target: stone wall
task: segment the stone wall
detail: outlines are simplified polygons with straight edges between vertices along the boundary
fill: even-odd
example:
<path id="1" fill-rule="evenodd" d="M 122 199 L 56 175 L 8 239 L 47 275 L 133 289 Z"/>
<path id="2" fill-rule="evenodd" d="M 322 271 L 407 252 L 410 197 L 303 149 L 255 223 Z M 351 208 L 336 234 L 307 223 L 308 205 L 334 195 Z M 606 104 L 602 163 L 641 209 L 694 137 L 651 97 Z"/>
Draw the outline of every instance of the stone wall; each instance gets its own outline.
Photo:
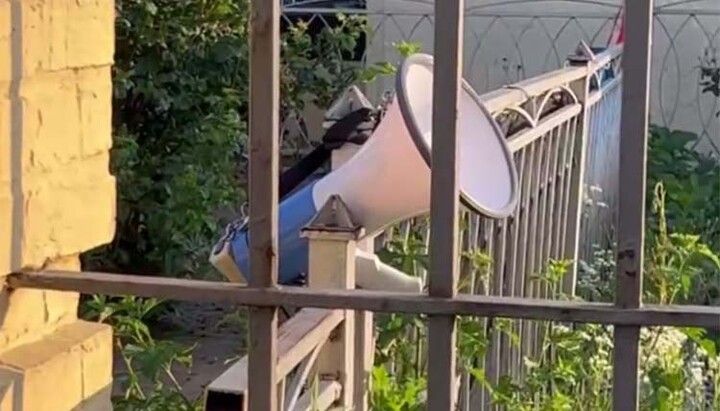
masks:
<path id="1" fill-rule="evenodd" d="M 115 182 L 109 171 L 109 150 L 111 146 L 111 67 L 114 51 L 114 5 L 112 0 L 0 0 L 0 276 L 21 269 L 80 270 L 79 253 L 111 240 L 114 234 L 115 202 Z M 74 409 L 110 409 L 109 399 L 112 361 L 112 335 L 109 327 L 77 320 L 78 293 L 35 290 L 10 291 L 4 288 L 0 294 L 0 410 L 60 411 Z"/>

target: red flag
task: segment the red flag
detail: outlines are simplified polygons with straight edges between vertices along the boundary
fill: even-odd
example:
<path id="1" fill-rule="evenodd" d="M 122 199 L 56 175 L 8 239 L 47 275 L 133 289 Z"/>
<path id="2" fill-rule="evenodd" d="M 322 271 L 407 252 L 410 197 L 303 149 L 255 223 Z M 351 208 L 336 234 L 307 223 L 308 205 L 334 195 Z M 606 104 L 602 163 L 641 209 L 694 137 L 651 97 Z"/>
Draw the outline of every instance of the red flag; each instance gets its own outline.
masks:
<path id="1" fill-rule="evenodd" d="M 624 16 L 624 8 L 620 8 L 619 12 L 615 19 L 612 32 L 610 38 L 608 42 L 608 46 L 616 45 L 624 43 L 624 25 L 625 21 Z"/>

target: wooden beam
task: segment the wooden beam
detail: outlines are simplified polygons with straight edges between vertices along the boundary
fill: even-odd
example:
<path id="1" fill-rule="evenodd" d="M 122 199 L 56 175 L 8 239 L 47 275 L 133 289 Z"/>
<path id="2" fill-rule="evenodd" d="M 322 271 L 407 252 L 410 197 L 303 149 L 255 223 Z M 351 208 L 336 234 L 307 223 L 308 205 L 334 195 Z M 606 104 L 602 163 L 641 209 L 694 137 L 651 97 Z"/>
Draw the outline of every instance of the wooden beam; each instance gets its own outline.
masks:
<path id="1" fill-rule="evenodd" d="M 283 378 L 318 346 L 324 344 L 333 331 L 343 320 L 343 312 L 339 310 L 313 309 L 303 308 L 285 324 L 281 328 L 282 332 L 278 341 L 278 349 L 277 376 L 278 380 Z"/>
<path id="2" fill-rule="evenodd" d="M 650 66 L 652 39 L 653 0 L 625 0 L 625 27 L 627 31 L 623 61 L 623 86 L 621 119 L 619 176 L 623 180 L 620 184 L 618 218 L 618 245 L 616 269 L 616 307 L 627 309 L 638 309 L 642 302 L 643 265 L 646 179 L 646 162 L 649 104 Z M 621 411 L 637 411 L 639 402 L 638 394 L 639 340 L 640 328 L 636 326 L 619 326 L 614 331 L 613 409 Z"/>
<path id="3" fill-rule="evenodd" d="M 451 298 L 457 294 L 458 266 L 458 216 L 459 212 L 458 159 L 458 132 L 459 95 L 462 79 L 462 49 L 464 0 L 435 1 L 435 29 L 433 87 L 431 197 L 429 294 L 434 297 Z M 428 349 L 431 354 L 428 358 L 428 410 L 451 410 L 456 408 L 456 317 L 452 315 L 429 315 Z"/>
<path id="4" fill-rule="evenodd" d="M 249 183 L 249 198 L 250 274 L 249 285 L 258 289 L 274 287 L 277 281 L 278 269 L 277 255 L 279 150 L 279 83 L 280 1 L 252 0 L 250 26 L 250 91 L 249 128 L 250 134 Z M 248 409 L 274 411 L 278 410 L 276 376 L 277 348 L 277 307 L 255 307 L 249 310 L 250 345 L 249 350 L 249 374 L 253 376 L 249 382 Z"/>
<path id="5" fill-rule="evenodd" d="M 649 326 L 707 327 L 716 329 L 720 323 L 720 307 L 682 305 L 672 306 L 647 305 L 636 309 L 618 308 L 612 304 L 545 300 L 509 297 L 460 294 L 454 298 L 432 297 L 423 294 L 361 290 L 314 290 L 297 287 L 281 287 L 270 289 L 256 289 L 228 283 L 155 277 L 81 272 L 48 271 L 42 272 L 16 273 L 8 276 L 8 286 L 14 289 L 25 288 L 66 291 L 74 291 L 89 294 L 125 295 L 187 301 L 222 302 L 240 305 L 265 307 L 280 306 L 335 309 L 366 310 L 376 312 L 447 315 L 451 314 L 482 317 L 494 317 L 571 322 Z"/>
<path id="6" fill-rule="evenodd" d="M 326 380 L 327 381 L 318 381 L 316 388 L 312 383 L 309 385 L 309 389 L 298 401 L 295 410 L 300 411 L 328 410 L 340 397 L 342 392 L 342 386 L 339 382 Z"/>
<path id="7" fill-rule="evenodd" d="M 309 356 L 329 337 L 331 333 L 343 319 L 343 311 L 306 308 L 301 310 L 278 329 L 278 357 L 276 377 L 278 383 L 282 381 L 292 369 Z M 225 399 L 224 405 L 232 398 L 233 404 L 241 404 L 239 411 L 247 410 L 247 393 L 249 384 L 248 373 L 248 357 L 244 356 L 208 385 L 206 392 L 206 411 L 217 409 L 212 405 L 223 403 L 215 398 Z"/>

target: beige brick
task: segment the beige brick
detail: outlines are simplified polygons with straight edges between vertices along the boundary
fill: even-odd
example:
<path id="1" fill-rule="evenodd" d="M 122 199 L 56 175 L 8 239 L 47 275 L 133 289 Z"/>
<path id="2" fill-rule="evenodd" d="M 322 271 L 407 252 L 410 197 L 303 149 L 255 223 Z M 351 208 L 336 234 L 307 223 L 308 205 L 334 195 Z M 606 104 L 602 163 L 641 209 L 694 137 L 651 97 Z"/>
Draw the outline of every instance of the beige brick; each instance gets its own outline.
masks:
<path id="1" fill-rule="evenodd" d="M 106 0 L 65 0 L 69 7 L 67 17 L 72 24 L 67 24 L 67 37 L 68 41 L 67 58 L 70 67 L 94 66 L 112 64 L 114 54 L 114 26 L 115 14 L 114 1 Z"/>
<path id="2" fill-rule="evenodd" d="M 67 164 L 72 161 L 80 158 L 81 148 L 80 120 L 76 75 L 73 71 L 68 71 L 46 74 L 22 81 L 21 94 L 23 101 L 22 123 L 23 145 L 23 158 L 24 170 L 32 169 L 51 170 L 60 165 Z"/>
<path id="3" fill-rule="evenodd" d="M 4 319 L 0 325 L 0 350 L 4 350 L 31 341 L 41 338 L 44 331 L 53 331 L 45 326 L 45 292 L 41 290 L 20 289 L 9 292 L 5 290 L 0 296 L 0 318 Z"/>
<path id="4" fill-rule="evenodd" d="M 21 75 L 28 78 L 44 72 L 89 66 L 107 65 L 112 63 L 114 51 L 114 2 L 107 0 L 25 0 L 14 2 L 7 0 L 0 0 L 0 50 L 3 56 L 11 56 L 13 41 L 22 58 L 0 59 L 0 82 L 6 81 L 10 78 L 12 62 L 22 61 Z M 13 24 L 21 29 L 15 31 L 15 36 L 11 38 L 9 29 Z"/>
<path id="5" fill-rule="evenodd" d="M 56 291 L 49 290 L 45 292 L 45 320 L 46 324 L 63 324 L 68 323 L 77 319 L 77 315 L 79 300 L 79 293 L 74 292 Z M 80 260 L 78 255 L 62 256 L 46 264 L 45 269 L 51 270 L 68 271 L 76 272 L 81 270 Z"/>
<path id="6" fill-rule="evenodd" d="M 13 206 L 9 191 L 10 191 L 9 184 L 0 182 L 0 275 L 10 272 L 11 270 L 12 253 L 14 248 L 12 241 L 14 227 L 12 223 Z"/>
<path id="7" fill-rule="evenodd" d="M 81 143 L 83 156 L 92 156 L 104 151 L 108 151 L 112 146 L 112 83 L 110 67 L 100 67 L 92 69 L 81 70 L 78 74 L 78 96 L 81 127 Z"/>
<path id="8" fill-rule="evenodd" d="M 93 368 L 92 373 L 84 374 L 94 364 L 112 364 L 112 332 L 110 327 L 106 325 L 81 321 L 77 321 L 62 327 L 52 334 L 34 343 L 24 345 L 0 354 L 0 367 L 14 373 L 21 400 L 20 409 L 36 411 L 62 411 L 76 409 L 86 400 L 93 397 L 104 388 L 111 384 L 112 378 L 111 369 L 106 366 Z"/>
<path id="9" fill-rule="evenodd" d="M 8 183 L 0 183 L 0 235 L 0 275 L 25 267 L 40 267 L 50 259 L 79 253 L 111 241 L 114 235 L 115 221 L 116 181 L 108 172 L 109 164 L 109 153 L 104 153 L 72 163 L 50 173 L 41 172 L 25 174 L 22 179 L 25 190 L 20 199 L 15 198 Z M 14 267 L 10 266 L 12 249 L 17 253 Z M 20 208 L 20 216 L 12 216 Z M 22 238 L 12 238 L 14 232 Z"/>
<path id="10" fill-rule="evenodd" d="M 109 157 L 108 152 L 76 162 L 50 173 L 35 173 L 25 176 L 25 183 L 28 187 L 25 200 L 25 212 L 23 260 L 25 265 L 42 265 L 47 258 L 76 254 L 112 240 L 115 226 L 115 179 L 107 172 Z"/>
<path id="11" fill-rule="evenodd" d="M 36 341 L 53 332 L 60 326 L 71 323 L 77 320 L 79 293 L 46 290 L 18 289 L 0 294 L 0 318 L 4 319 L 0 324 L 0 351 L 7 350 L 18 346 Z M 77 255 L 63 257 L 47 262 L 44 267 L 46 269 L 66 271 L 80 271 L 80 261 Z"/>
<path id="12" fill-rule="evenodd" d="M 108 395 L 112 393 L 111 381 L 113 369 L 112 352 L 113 343 L 112 338 L 112 329 L 106 325 L 103 332 L 98 338 L 89 338 L 83 341 L 81 347 L 83 358 L 82 366 L 83 388 L 83 399 L 88 399 L 97 394 Z"/>
<path id="13" fill-rule="evenodd" d="M 12 48 L 11 38 L 12 28 L 12 20 L 11 18 L 12 12 L 10 0 L 0 0 L 0 57 L 0 83 L 6 82 L 10 80 L 12 76 L 12 66 L 11 62 Z"/>
<path id="14" fill-rule="evenodd" d="M 0 197 L 4 192 L 5 188 L 5 184 L 9 184 L 11 177 L 11 150 L 13 146 L 11 142 L 11 135 L 12 129 L 11 118 L 10 101 L 6 100 L 0 95 L 0 191 Z"/>
<path id="15" fill-rule="evenodd" d="M 0 148 L 6 157 L 9 152 L 12 133 L 22 133 L 22 170 L 26 172 L 37 171 L 50 171 L 84 157 L 92 156 L 110 150 L 112 143 L 112 81 L 109 67 L 94 67 L 75 70 L 66 70 L 41 74 L 21 81 L 20 92 L 21 103 L 12 104 L 13 100 L 0 98 L 0 134 L 3 138 Z M 9 162 L 3 162 L 0 171 L 0 182 L 9 178 Z M 13 128 L 12 117 L 18 117 L 15 121 L 20 123 Z"/>
<path id="16" fill-rule="evenodd" d="M 41 71 L 50 69 L 51 51 L 51 38 L 52 32 L 51 28 L 53 6 L 53 2 L 48 0 L 24 0 L 20 2 L 11 2 L 13 8 L 20 6 L 20 11 L 13 10 L 12 15 L 15 24 L 20 26 L 21 30 L 17 32 L 15 41 L 19 42 L 22 48 L 22 76 L 30 76 Z M 18 18 L 22 19 L 21 23 L 16 22 Z M 58 21 L 57 25 L 65 22 Z M 12 59 L 17 62 L 15 55 Z"/>

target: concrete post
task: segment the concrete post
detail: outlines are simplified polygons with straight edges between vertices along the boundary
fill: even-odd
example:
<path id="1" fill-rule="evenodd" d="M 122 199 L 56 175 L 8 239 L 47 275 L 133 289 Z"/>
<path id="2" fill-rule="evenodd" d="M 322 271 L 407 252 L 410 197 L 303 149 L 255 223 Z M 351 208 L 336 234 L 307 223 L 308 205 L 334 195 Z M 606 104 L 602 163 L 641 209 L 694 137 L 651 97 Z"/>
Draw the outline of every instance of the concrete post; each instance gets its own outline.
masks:
<path id="1" fill-rule="evenodd" d="M 355 352 L 354 401 L 355 411 L 369 411 L 369 398 L 368 394 L 372 387 L 372 371 L 374 364 L 375 337 L 374 332 L 374 313 L 367 311 L 355 311 Z M 331 165 L 333 170 L 338 168 L 354 156 L 363 147 L 355 144 L 347 144 L 332 152 Z M 375 237 L 367 236 L 357 242 L 357 249 L 367 252 L 374 253 L 375 249 L 374 243 Z"/>
<path id="2" fill-rule="evenodd" d="M 362 235 L 363 229 L 354 223 L 347 207 L 338 196 L 332 196 L 306 228 L 303 229 L 302 235 L 309 239 L 309 287 L 314 288 L 351 289 L 355 287 L 355 263 L 356 241 Z M 342 393 L 337 405 L 343 409 L 353 409 L 354 398 L 355 354 L 355 313 L 347 309 L 344 313 L 344 320 L 321 350 L 316 362 L 314 375 L 320 380 L 338 380 L 342 385 Z"/>
<path id="3" fill-rule="evenodd" d="M 109 173 L 109 151 L 111 144 L 112 65 L 114 50 L 114 1 L 38 0 L 0 0 L 0 284 L 5 284 L 5 276 L 13 271 L 48 269 L 70 271 L 80 271 L 80 253 L 112 240 L 115 226 L 115 180 Z M 78 293 L 37 290 L 7 290 L 4 286 L 0 294 L 0 409 L 43 411 L 61 411 L 75 409 L 109 410 L 112 375 L 112 331 L 109 326 L 77 320 Z"/>

